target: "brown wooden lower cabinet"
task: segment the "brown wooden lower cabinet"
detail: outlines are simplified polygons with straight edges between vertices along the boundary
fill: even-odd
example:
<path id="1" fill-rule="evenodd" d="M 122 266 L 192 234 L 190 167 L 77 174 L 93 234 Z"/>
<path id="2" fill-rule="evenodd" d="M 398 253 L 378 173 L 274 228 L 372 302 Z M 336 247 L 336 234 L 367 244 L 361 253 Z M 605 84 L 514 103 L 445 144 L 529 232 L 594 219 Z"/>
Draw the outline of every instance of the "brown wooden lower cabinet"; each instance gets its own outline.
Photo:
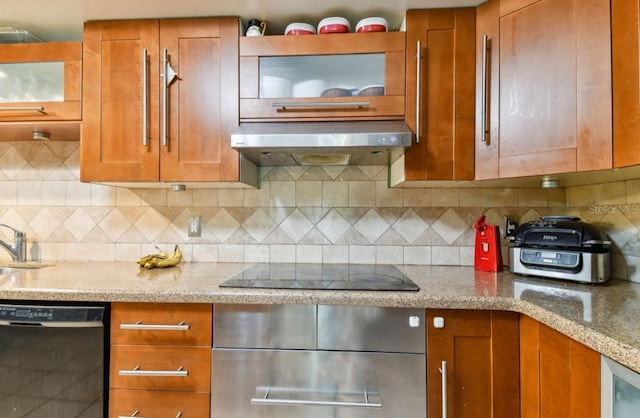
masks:
<path id="1" fill-rule="evenodd" d="M 600 396 L 599 353 L 572 339 L 526 316 L 522 316 L 520 322 L 520 359 L 521 381 L 521 418 L 600 418 Z"/>
<path id="2" fill-rule="evenodd" d="M 176 417 L 181 412 L 180 418 L 209 418 L 209 410 L 210 396 L 208 392 L 151 391 L 145 390 L 112 389 L 110 392 L 109 407 L 109 417 L 113 418 L 134 416 L 134 412 L 138 411 L 136 416 L 145 417 Z"/>
<path id="3" fill-rule="evenodd" d="M 109 384 L 109 418 L 134 416 L 150 417 L 210 418 L 210 404 L 212 315 L 212 304 L 118 303 L 113 303 L 111 313 L 111 333 Z"/>
<path id="4" fill-rule="evenodd" d="M 447 418 L 510 418 L 519 416 L 519 314 L 511 312 L 464 310 L 427 310 L 427 412 L 429 418 L 442 418 L 442 399 L 446 389 L 447 407 Z M 442 378 L 443 362 L 446 362 L 446 388 L 443 389 Z"/>

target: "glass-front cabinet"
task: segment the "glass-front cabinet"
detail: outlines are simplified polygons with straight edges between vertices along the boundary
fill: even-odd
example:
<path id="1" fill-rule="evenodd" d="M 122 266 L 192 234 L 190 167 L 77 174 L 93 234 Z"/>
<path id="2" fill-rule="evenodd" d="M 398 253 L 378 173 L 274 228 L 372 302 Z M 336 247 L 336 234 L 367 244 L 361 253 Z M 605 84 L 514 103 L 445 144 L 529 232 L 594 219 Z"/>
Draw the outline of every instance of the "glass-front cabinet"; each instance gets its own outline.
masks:
<path id="1" fill-rule="evenodd" d="M 51 43 L 34 43 L 4 44 L 0 45 L 0 141 L 8 141 L 42 139 L 79 141 L 81 116 L 81 98 L 82 42 L 53 42 Z"/>
<path id="2" fill-rule="evenodd" d="M 57 42 L 55 43 L 33 43 L 0 45 L 0 121 L 39 120 L 81 120 L 81 80 L 80 78 L 82 46 L 81 42 Z"/>
<path id="3" fill-rule="evenodd" d="M 240 41 L 240 116 L 243 121 L 269 120 L 273 118 L 295 120 L 376 119 L 403 119 L 405 94 L 404 74 L 405 70 L 405 32 L 384 32 L 319 35 L 244 37 Z"/>
<path id="4" fill-rule="evenodd" d="M 640 374 L 623 366 L 604 356 L 601 356 L 601 380 L 602 402 L 602 418 L 633 418 L 637 417 L 640 410 Z"/>

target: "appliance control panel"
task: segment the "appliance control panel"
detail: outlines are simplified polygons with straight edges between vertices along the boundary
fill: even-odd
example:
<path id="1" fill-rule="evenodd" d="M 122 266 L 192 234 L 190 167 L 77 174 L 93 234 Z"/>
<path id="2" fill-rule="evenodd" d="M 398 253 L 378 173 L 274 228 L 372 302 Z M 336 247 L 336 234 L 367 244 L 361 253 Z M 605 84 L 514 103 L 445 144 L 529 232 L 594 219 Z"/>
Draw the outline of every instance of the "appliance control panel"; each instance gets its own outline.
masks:
<path id="1" fill-rule="evenodd" d="M 534 264 L 538 265 L 559 267 L 574 268 L 578 267 L 580 264 L 580 254 L 573 252 L 556 251 L 536 249 L 522 249 L 520 257 L 521 261 L 526 264 Z"/>
<path id="2" fill-rule="evenodd" d="M 102 321 L 103 313 L 103 308 L 89 307 L 48 306 L 22 305 L 0 305 L 0 321 L 11 322 L 37 323 L 58 322 L 87 322 Z"/>

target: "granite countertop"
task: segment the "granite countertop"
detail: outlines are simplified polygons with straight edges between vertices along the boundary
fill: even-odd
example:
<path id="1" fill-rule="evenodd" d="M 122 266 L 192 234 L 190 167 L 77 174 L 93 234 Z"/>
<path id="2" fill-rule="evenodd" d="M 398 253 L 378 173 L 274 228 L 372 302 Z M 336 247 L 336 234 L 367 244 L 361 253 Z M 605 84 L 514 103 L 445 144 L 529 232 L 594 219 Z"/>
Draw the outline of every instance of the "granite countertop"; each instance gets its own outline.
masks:
<path id="1" fill-rule="evenodd" d="M 551 327 L 632 369 L 640 373 L 640 284 L 614 279 L 598 285 L 522 277 L 507 272 L 499 273 L 476 272 L 472 267 L 442 266 L 397 266 L 421 288 L 418 292 L 249 289 L 219 287 L 220 283 L 252 265 L 241 263 L 182 263 L 179 267 L 140 271 L 134 262 L 89 262 L 83 263 L 64 263 L 25 270 L 0 276 L 0 299 L 11 300 L 168 302 L 179 303 L 261 303 L 357 305 L 454 309 L 504 310 L 525 314 Z"/>

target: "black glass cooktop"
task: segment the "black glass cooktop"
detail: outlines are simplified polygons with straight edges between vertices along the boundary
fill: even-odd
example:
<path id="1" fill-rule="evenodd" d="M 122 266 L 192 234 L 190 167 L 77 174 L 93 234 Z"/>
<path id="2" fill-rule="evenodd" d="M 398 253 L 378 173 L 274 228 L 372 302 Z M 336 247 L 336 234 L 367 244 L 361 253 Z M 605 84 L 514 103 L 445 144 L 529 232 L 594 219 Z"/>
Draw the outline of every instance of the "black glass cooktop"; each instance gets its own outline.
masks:
<path id="1" fill-rule="evenodd" d="M 396 267 L 391 265 L 351 264 L 305 264 L 283 263 L 258 263 L 239 274 L 221 283 L 219 287 L 252 288 L 279 289 L 340 290 L 402 291 L 418 291 L 419 287 Z"/>

